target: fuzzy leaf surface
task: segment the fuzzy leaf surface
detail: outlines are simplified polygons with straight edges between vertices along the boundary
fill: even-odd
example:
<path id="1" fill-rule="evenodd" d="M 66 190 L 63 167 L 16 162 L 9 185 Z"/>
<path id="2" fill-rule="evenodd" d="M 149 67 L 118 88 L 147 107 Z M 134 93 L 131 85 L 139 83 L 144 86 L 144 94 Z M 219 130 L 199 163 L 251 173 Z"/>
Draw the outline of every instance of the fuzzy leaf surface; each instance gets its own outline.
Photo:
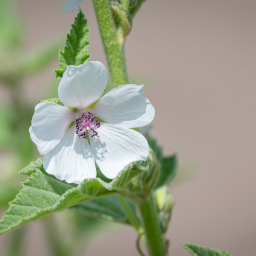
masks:
<path id="1" fill-rule="evenodd" d="M 65 181 L 60 181 L 53 176 L 46 173 L 42 165 L 38 166 L 41 160 L 34 161 L 26 168 L 20 172 L 24 174 L 33 174 L 23 184 L 23 188 L 13 201 L 10 204 L 10 206 L 0 223 L 0 234 L 4 233 L 21 226 L 29 222 L 50 214 L 56 212 L 61 211 L 69 207 L 83 202 L 92 200 L 97 198 L 114 194 L 118 194 L 131 200 L 138 200 L 139 196 L 144 196 L 150 189 L 155 181 L 155 177 L 157 177 L 158 166 L 158 162 L 152 150 L 148 157 L 148 161 L 139 161 L 130 164 L 121 171 L 115 179 L 108 183 L 98 178 L 84 180 L 80 185 L 66 183 Z"/>
<path id="2" fill-rule="evenodd" d="M 70 209 L 75 210 L 77 210 L 87 216 L 94 218 L 103 219 L 101 220 L 120 222 L 126 224 L 131 224 L 121 204 L 118 199 L 116 195 L 110 195 L 110 196 L 99 198 L 89 201 L 70 207 Z M 130 207 L 134 212 L 134 208 L 132 204 L 127 201 L 127 202 L 130 206 Z"/>
<path id="3" fill-rule="evenodd" d="M 192 256 L 232 256 L 232 255 L 224 251 L 220 250 L 212 249 L 205 247 L 193 244 L 182 244 L 184 248 L 188 250 L 190 252 Z"/>
<path id="4" fill-rule="evenodd" d="M 87 21 L 81 9 L 79 9 L 79 11 L 75 19 L 69 34 L 67 34 L 66 44 L 64 50 L 60 52 L 59 63 L 60 69 L 56 70 L 54 70 L 56 75 L 56 78 L 62 78 L 63 73 L 66 71 L 68 65 L 76 65 L 76 66 L 80 65 L 89 61 L 90 57 L 88 53 L 88 48 L 90 43 L 88 42 L 89 34 L 89 30 L 87 26 Z"/>
<path id="5" fill-rule="evenodd" d="M 34 172 L 35 174 L 38 169 L 36 168 L 40 168 L 42 166 L 43 162 L 43 158 L 42 157 L 40 158 L 36 159 L 38 160 L 33 161 L 28 165 L 19 171 L 19 174 L 28 175 L 32 175 Z"/>

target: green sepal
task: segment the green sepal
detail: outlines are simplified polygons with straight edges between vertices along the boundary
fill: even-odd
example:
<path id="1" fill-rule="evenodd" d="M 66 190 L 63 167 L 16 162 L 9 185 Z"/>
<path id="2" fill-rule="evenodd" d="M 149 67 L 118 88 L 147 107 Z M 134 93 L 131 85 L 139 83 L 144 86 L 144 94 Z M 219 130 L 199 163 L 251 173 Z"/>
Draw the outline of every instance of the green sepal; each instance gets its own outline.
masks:
<path id="1" fill-rule="evenodd" d="M 52 99 L 48 99 L 40 101 L 39 103 L 46 102 L 52 102 L 62 106 L 64 106 L 64 105 L 60 99 L 58 98 L 50 98 Z"/>
<path id="2" fill-rule="evenodd" d="M 4 233 L 21 226 L 29 222 L 50 214 L 56 212 L 61 211 L 73 205 L 105 196 L 116 194 L 137 202 L 146 196 L 147 196 L 155 182 L 159 169 L 159 165 L 154 153 L 151 150 L 147 161 L 142 161 L 134 162 L 125 167 L 118 175 L 118 176 L 109 183 L 107 183 L 98 178 L 84 180 L 80 185 L 66 183 L 65 181 L 60 181 L 53 176 L 46 173 L 42 165 L 38 167 L 38 162 L 36 161 L 30 164 L 27 168 L 20 172 L 24 174 L 33 173 L 23 184 L 23 188 L 13 201 L 11 202 L 8 210 L 0 223 L 0 234 Z"/>
<path id="3" fill-rule="evenodd" d="M 75 210 L 76 210 L 89 217 L 110 221 L 119 222 L 119 223 L 128 224 L 132 225 L 120 202 L 117 197 L 118 196 L 113 195 L 105 197 L 95 199 L 90 201 L 84 202 L 80 204 L 70 207 L 70 209 Z M 127 200 L 127 205 L 128 203 L 130 207 L 135 213 L 135 208 L 133 204 L 128 201 Z"/>
<path id="4" fill-rule="evenodd" d="M 224 251 L 220 250 L 212 249 L 205 247 L 193 244 L 185 244 L 185 243 L 181 245 L 190 252 L 192 256 L 232 256 L 232 255 Z"/>
<path id="5" fill-rule="evenodd" d="M 90 56 L 88 53 L 88 48 L 90 43 L 88 42 L 89 34 L 89 30 L 87 26 L 87 21 L 81 9 L 79 9 L 79 11 L 75 19 L 69 34 L 67 34 L 66 44 L 64 50 L 60 52 L 59 63 L 60 61 L 59 65 L 61 69 L 55 70 L 54 71 L 57 79 L 58 78 L 62 78 L 63 73 L 64 73 L 69 65 L 73 65 L 77 66 L 82 64 L 88 62 L 90 58 Z"/>
<path id="6" fill-rule="evenodd" d="M 157 143 L 157 142 L 154 138 L 150 137 L 147 138 L 150 147 L 153 149 L 160 164 L 160 170 L 158 178 L 156 183 L 153 189 L 157 189 L 161 187 L 169 184 L 175 176 L 177 172 L 178 165 L 178 161 L 177 156 L 176 154 L 169 156 L 165 157 L 163 154 L 162 149 Z"/>

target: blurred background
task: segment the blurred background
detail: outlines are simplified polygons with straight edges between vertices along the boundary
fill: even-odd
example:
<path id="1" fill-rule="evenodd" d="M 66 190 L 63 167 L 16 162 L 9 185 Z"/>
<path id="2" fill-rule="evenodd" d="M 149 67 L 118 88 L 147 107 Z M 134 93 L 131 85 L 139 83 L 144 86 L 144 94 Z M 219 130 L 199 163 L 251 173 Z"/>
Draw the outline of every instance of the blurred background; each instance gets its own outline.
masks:
<path id="1" fill-rule="evenodd" d="M 164 148 L 166 154 L 177 152 L 180 164 L 179 174 L 170 189 L 175 201 L 175 207 L 170 227 L 166 237 L 171 240 L 170 255 L 181 256 L 190 255 L 180 246 L 182 242 L 190 242 L 206 246 L 225 250 L 236 256 L 255 256 L 256 226 L 255 218 L 256 214 L 255 196 L 256 192 L 256 135 L 255 101 L 256 89 L 256 0 L 147 0 L 133 21 L 132 30 L 126 41 L 126 55 L 129 75 L 145 84 L 146 94 L 156 109 L 156 116 L 153 122 L 152 134 Z M 0 0 L 0 190 L 0 212 L 5 211 L 7 204 L 20 189 L 20 182 L 27 178 L 17 174 L 19 169 L 37 157 L 37 150 L 29 138 L 28 128 L 35 106 L 39 100 L 56 97 L 58 81 L 54 77 L 53 69 L 58 67 L 58 49 L 63 49 L 65 38 L 77 13 L 61 13 L 64 0 L 48 0 L 40 1 L 20 0 L 15 2 L 8 0 Z M 65 211 L 37 221 L 0 237 L 0 255 L 16 256 L 19 249 L 25 256 L 61 255 L 138 255 L 135 247 L 136 233 L 132 228 L 87 218 Z M 106 62 L 91 1 L 83 0 L 81 7 L 88 21 L 91 60 Z M 76 248 L 71 252 L 70 245 L 76 243 Z"/>

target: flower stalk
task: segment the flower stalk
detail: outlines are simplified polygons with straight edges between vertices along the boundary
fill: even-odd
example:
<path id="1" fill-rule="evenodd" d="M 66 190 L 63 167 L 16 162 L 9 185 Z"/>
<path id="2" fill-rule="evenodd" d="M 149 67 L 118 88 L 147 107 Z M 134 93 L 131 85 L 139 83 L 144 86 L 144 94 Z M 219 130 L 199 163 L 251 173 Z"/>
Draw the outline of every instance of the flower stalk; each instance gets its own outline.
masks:
<path id="1" fill-rule="evenodd" d="M 144 231 L 146 238 L 146 244 L 148 252 L 150 256 L 165 256 L 166 254 L 166 250 L 162 234 L 160 228 L 155 201 L 152 192 L 151 193 L 147 198 L 145 198 L 138 206 L 141 218 L 143 225 Z"/>
<path id="2" fill-rule="evenodd" d="M 111 77 L 114 87 L 128 83 L 128 79 L 124 54 L 124 49 L 123 44 L 120 44 L 118 40 L 118 35 L 119 31 L 116 29 L 111 11 L 109 0 L 93 0 L 94 7 L 102 40 L 110 72 Z M 143 229 L 131 211 L 125 201 L 121 198 L 119 199 L 130 220 L 133 224 L 140 235 L 145 234 L 147 250 L 150 256 L 166 256 L 166 250 L 162 234 L 160 228 L 154 197 L 153 197 L 152 193 L 141 202 L 138 202 L 138 208 L 140 213 Z M 127 0 L 122 2 L 124 9 L 129 8 L 130 1 Z M 139 6 L 145 1 L 139 1 L 142 3 Z"/>
<path id="3" fill-rule="evenodd" d="M 109 0 L 93 0 L 94 7 L 99 28 L 101 37 L 103 44 L 105 52 L 112 81 L 114 87 L 125 84 L 129 84 L 128 79 L 125 58 L 123 49 L 120 45 L 118 41 L 116 30 L 109 2 Z"/>

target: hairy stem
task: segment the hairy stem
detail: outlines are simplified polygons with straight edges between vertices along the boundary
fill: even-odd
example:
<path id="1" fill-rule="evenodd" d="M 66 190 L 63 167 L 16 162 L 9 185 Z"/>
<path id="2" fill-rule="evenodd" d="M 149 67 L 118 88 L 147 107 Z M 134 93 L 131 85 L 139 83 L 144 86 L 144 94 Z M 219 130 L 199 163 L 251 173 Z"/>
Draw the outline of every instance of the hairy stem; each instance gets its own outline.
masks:
<path id="1" fill-rule="evenodd" d="M 112 80 L 114 87 L 128 83 L 123 43 L 118 42 L 118 36 L 120 32 L 116 30 L 111 10 L 109 0 L 93 0 L 94 7 L 102 40 Z M 158 219 L 156 207 L 153 195 L 151 194 L 137 205 L 140 213 L 147 245 L 149 256 L 166 256 L 166 250 Z M 118 198 L 126 212 L 131 222 L 135 227 L 140 235 L 142 235 L 142 229 L 139 222 L 132 212 L 130 208 L 122 198 Z M 133 10 L 132 16 L 134 16 L 142 4 L 146 0 L 138 0 L 137 6 Z M 129 9 L 130 0 L 124 0 L 122 2 L 124 10 Z"/>
<path id="2" fill-rule="evenodd" d="M 116 29 L 113 18 L 109 2 L 109 0 L 93 0 L 94 7 L 103 44 L 106 56 L 111 77 L 114 87 L 124 84 L 128 84 L 128 78 L 127 74 L 126 67 L 124 52 L 122 48 L 118 42 L 116 31 Z"/>
<path id="3" fill-rule="evenodd" d="M 162 234 L 160 228 L 157 212 L 154 198 L 151 191 L 151 194 L 140 204 L 138 206 L 143 224 L 144 231 L 146 238 L 146 245 L 150 256 L 165 256 L 166 254 L 166 250 L 165 245 Z"/>

